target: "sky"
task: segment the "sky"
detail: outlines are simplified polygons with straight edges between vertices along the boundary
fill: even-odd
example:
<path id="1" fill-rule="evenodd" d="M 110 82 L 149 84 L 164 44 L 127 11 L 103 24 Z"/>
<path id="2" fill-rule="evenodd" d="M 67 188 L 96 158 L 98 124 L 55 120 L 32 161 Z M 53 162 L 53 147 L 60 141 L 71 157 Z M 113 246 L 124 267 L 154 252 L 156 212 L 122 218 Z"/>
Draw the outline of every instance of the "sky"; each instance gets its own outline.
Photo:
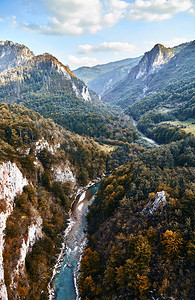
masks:
<path id="1" fill-rule="evenodd" d="M 81 66 L 91 66 L 133 57 L 138 57 L 151 49 L 156 43 L 160 43 L 168 47 L 172 47 L 182 43 L 194 40 L 195 26 L 195 4 L 194 0 L 8 0 L 0 0 L 0 40 L 4 41 L 7 40 L 26 45 L 36 55 L 46 53 L 50 53 L 56 57 L 65 65 L 69 65 L 71 69 L 75 69 Z"/>

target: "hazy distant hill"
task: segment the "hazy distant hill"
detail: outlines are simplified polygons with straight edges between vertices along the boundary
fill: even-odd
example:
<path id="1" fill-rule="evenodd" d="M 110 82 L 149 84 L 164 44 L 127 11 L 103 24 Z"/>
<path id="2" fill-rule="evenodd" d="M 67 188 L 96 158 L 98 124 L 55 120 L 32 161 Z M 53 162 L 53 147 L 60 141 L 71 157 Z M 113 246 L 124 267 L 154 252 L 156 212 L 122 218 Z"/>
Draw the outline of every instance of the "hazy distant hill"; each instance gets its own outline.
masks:
<path id="1" fill-rule="evenodd" d="M 137 57 L 139 58 L 131 58 L 105 64 L 92 67 L 82 67 L 77 69 L 73 71 L 74 74 L 83 80 L 87 84 L 89 88 L 93 90 L 97 93 L 102 95 L 103 94 L 110 88 L 119 81 L 126 77 L 126 76 L 135 65 L 140 61 L 141 57 Z"/>

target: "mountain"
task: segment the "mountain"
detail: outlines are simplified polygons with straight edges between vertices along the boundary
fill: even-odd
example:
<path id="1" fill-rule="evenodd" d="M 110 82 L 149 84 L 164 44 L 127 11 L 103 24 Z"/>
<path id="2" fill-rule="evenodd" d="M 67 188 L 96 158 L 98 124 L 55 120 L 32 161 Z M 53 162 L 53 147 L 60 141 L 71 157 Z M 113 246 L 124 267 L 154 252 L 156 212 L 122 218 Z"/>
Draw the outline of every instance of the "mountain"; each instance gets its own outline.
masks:
<path id="1" fill-rule="evenodd" d="M 131 58 L 105 64 L 92 67 L 82 67 L 77 69 L 73 71 L 74 74 L 80 78 L 87 84 L 89 88 L 93 90 L 97 93 L 101 95 L 102 95 L 110 88 L 119 81 L 126 77 L 126 76 L 134 66 L 138 63 L 141 58 L 142 57 L 137 57 L 139 58 Z"/>
<path id="2" fill-rule="evenodd" d="M 8 69 L 12 69 L 16 68 L 20 65 L 24 65 L 28 61 L 34 57 L 34 56 L 33 52 L 29 50 L 26 46 L 15 43 L 17 44 L 12 43 L 14 42 L 8 41 L 0 41 L 0 73 Z"/>
<path id="3" fill-rule="evenodd" d="M 47 118 L 51 118 L 60 125 L 76 133 L 96 138 L 102 141 L 106 141 L 110 143 L 112 141 L 131 142 L 137 135 L 127 116 L 126 117 L 119 111 L 108 109 L 101 101 L 96 93 L 88 89 L 84 82 L 76 77 L 68 67 L 64 65 L 51 55 L 47 53 L 36 56 L 25 46 L 8 41 L 0 43 L 0 64 L 1 68 L 0 79 L 0 102 L 15 103 L 21 104 L 40 113 Z"/>
<path id="4" fill-rule="evenodd" d="M 124 108 L 138 100 L 148 95 L 153 94 L 165 88 L 169 84 L 177 81 L 181 81 L 187 78 L 190 79 L 194 75 L 195 47 L 195 41 L 172 48 L 167 48 L 159 44 L 155 45 L 151 51 L 145 53 L 138 65 L 133 68 L 127 76 L 103 95 L 102 100 L 109 103 L 118 105 Z"/>
<path id="5" fill-rule="evenodd" d="M 0 97 L 10 103 L 14 101 L 13 99 L 17 98 L 17 101 L 20 101 L 31 96 L 31 93 L 35 93 L 40 95 L 48 92 L 54 94 L 65 93 L 73 95 L 86 101 L 92 101 L 94 94 L 89 91 L 87 86 L 72 73 L 68 66 L 65 66 L 54 57 L 47 53 L 36 56 L 24 45 L 16 44 L 10 41 L 0 42 L 0 80 L 1 84 L 0 89 Z"/>
<path id="6" fill-rule="evenodd" d="M 139 63 L 132 71 L 131 75 L 134 79 L 143 78 L 147 77 L 148 75 L 156 73 L 164 64 L 168 63 L 170 59 L 174 56 L 174 49 L 167 48 L 160 44 L 156 44 L 152 50 L 148 52 L 146 52 L 144 56 Z"/>
<path id="7" fill-rule="evenodd" d="M 185 133 L 189 135 L 190 133 L 195 134 L 195 88 L 194 90 L 195 82 L 195 75 L 194 77 L 186 78 L 185 80 L 173 83 L 168 85 L 164 90 L 153 95 L 150 95 L 142 99 L 138 100 L 131 105 L 126 108 L 125 112 L 136 120 L 138 129 L 149 137 L 155 140 L 156 142 L 161 144 L 168 143 L 174 140 L 182 139 Z"/>
<path id="8" fill-rule="evenodd" d="M 176 127 L 172 125 L 177 119 L 188 121 L 194 117 L 194 67 L 193 63 L 194 44 L 190 43 L 168 50 L 161 45 L 156 45 L 130 72 L 133 84 L 139 81 L 140 90 L 146 82 L 157 92 L 135 102 L 125 110 L 128 115 L 123 113 L 121 109 L 103 104 L 94 92 L 87 90 L 87 86 L 72 73 L 70 69 L 62 64 L 50 54 L 36 56 L 25 46 L 8 42 L 1 42 L 0 101 L 8 103 L 0 103 L 0 298 L 4 300 L 11 299 L 48 299 L 48 283 L 51 279 L 55 262 L 59 263 L 63 253 L 61 246 L 65 244 L 64 235 L 68 227 L 70 209 L 81 190 L 85 190 L 87 185 L 107 172 L 113 171 L 101 181 L 97 195 L 89 209 L 87 217 L 87 247 L 81 259 L 78 286 L 80 299 L 192 299 L 194 294 L 192 275 L 194 259 L 194 179 L 195 153 L 194 136 L 188 132 L 189 128 Z M 137 120 L 137 127 L 158 142 L 151 150 L 146 150 L 145 144 L 137 142 L 138 134 L 132 125 L 130 116 Z M 63 283 L 60 279 L 59 286 L 63 288 Z M 172 120 L 170 125 L 163 123 Z"/>

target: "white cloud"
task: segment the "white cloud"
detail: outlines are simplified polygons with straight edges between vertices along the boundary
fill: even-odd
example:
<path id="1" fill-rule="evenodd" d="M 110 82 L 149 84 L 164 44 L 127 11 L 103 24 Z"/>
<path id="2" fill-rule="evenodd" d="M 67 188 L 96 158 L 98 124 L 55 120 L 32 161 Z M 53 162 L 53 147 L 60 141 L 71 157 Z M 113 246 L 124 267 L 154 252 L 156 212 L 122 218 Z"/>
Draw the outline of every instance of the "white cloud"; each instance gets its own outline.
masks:
<path id="1" fill-rule="evenodd" d="M 116 0 L 109 0 L 108 3 L 107 8 L 107 12 L 104 16 L 102 22 L 103 20 L 103 26 L 106 27 L 110 27 L 118 23 L 126 14 L 127 10 L 129 6 L 129 4 L 124 1 Z"/>
<path id="2" fill-rule="evenodd" d="M 99 30 L 110 27 L 114 25 L 119 22 L 121 18 L 123 18 L 127 8 L 129 5 L 125 1 L 119 0 L 104 0 L 103 5 L 100 0 L 44 0 L 44 8 L 49 16 L 48 21 L 46 25 L 20 23 L 19 26 L 26 30 L 36 31 L 37 33 L 41 33 L 51 35 L 81 35 L 87 33 L 95 33 Z"/>
<path id="3" fill-rule="evenodd" d="M 195 15 L 195 8 L 191 8 L 189 11 L 190 14 Z"/>
<path id="4" fill-rule="evenodd" d="M 95 58 L 85 57 L 81 57 L 79 58 L 75 56 L 71 55 L 68 56 L 69 63 L 72 69 L 75 68 L 77 68 L 81 66 L 88 66 L 90 67 L 98 64 L 98 60 Z"/>
<path id="5" fill-rule="evenodd" d="M 4 19 L 0 17 L 0 22 L 4 22 Z"/>
<path id="6" fill-rule="evenodd" d="M 88 44 L 78 46 L 78 51 L 81 53 L 90 54 L 88 53 L 103 52 L 113 52 L 116 54 L 123 52 L 129 53 L 133 53 L 134 52 L 138 49 L 136 45 L 134 44 L 125 43 L 119 42 L 105 42 L 97 46 L 93 46 Z"/>
<path id="7" fill-rule="evenodd" d="M 21 27 L 26 30 L 30 30 L 40 34 L 57 35 L 74 35 L 93 34 L 100 30 L 111 27 L 118 23 L 123 18 L 136 21 L 141 20 L 149 22 L 154 21 L 160 21 L 172 18 L 176 13 L 183 12 L 194 13 L 193 0 L 134 0 L 133 2 L 128 0 L 39 0 L 25 0 L 32 14 L 33 12 L 33 6 L 43 14 L 46 13 L 47 20 L 43 26 L 37 23 L 31 23 L 17 22 L 17 26 Z M 36 1 L 36 5 L 33 3 Z"/>
<path id="8" fill-rule="evenodd" d="M 141 0 L 135 0 L 135 3 L 133 3 L 129 6 L 131 7 L 127 17 L 132 20 L 141 20 L 149 22 L 156 21 L 160 21 L 172 18 L 174 14 L 181 12 L 185 12 L 191 9 L 193 5 L 191 0 L 145 0 L 147 1 Z"/>

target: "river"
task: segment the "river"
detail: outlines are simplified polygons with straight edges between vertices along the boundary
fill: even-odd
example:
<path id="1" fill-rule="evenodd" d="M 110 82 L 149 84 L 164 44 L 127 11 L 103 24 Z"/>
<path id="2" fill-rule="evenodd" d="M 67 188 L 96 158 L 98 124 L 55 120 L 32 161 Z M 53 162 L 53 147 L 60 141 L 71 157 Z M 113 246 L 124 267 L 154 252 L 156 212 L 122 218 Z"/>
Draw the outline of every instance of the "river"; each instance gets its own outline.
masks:
<path id="1" fill-rule="evenodd" d="M 53 276 L 52 280 L 52 284 L 54 287 L 54 289 L 50 288 L 50 295 L 49 299 L 64 300 L 73 300 L 78 299 L 78 293 L 76 285 L 76 277 L 75 275 L 78 268 L 79 261 L 86 244 L 85 230 L 87 223 L 85 218 L 88 210 L 88 206 L 93 202 L 94 196 L 99 188 L 100 182 L 90 187 L 85 191 L 83 191 L 77 198 L 75 202 L 72 207 L 68 228 L 66 230 L 64 236 L 64 241 L 63 248 L 54 272 L 55 276 Z M 148 138 L 142 133 L 137 129 L 137 122 L 133 120 L 133 124 L 140 135 L 144 139 L 156 146 L 160 146 L 153 140 Z"/>
<path id="2" fill-rule="evenodd" d="M 88 206 L 93 202 L 94 196 L 97 191 L 99 187 L 100 183 L 98 183 L 93 186 L 89 187 L 86 191 L 82 192 L 77 198 L 77 199 L 73 205 L 70 215 L 69 225 L 65 232 L 64 241 L 64 250 L 61 258 L 59 262 L 59 270 L 52 280 L 54 287 L 55 296 L 51 294 L 53 294 L 50 289 L 50 299 L 65 300 L 69 300 L 78 299 L 75 282 L 76 282 L 75 273 L 77 269 L 80 258 L 84 247 L 86 243 L 85 233 L 85 229 L 87 224 L 85 216 L 86 216 L 88 210 Z"/>
<path id="3" fill-rule="evenodd" d="M 140 131 L 139 131 L 137 127 L 137 123 L 134 119 L 132 122 L 136 130 L 140 135 L 142 138 L 143 139 L 147 141 L 151 144 L 152 144 L 157 147 L 161 146 L 154 141 L 154 140 L 147 137 Z"/>

